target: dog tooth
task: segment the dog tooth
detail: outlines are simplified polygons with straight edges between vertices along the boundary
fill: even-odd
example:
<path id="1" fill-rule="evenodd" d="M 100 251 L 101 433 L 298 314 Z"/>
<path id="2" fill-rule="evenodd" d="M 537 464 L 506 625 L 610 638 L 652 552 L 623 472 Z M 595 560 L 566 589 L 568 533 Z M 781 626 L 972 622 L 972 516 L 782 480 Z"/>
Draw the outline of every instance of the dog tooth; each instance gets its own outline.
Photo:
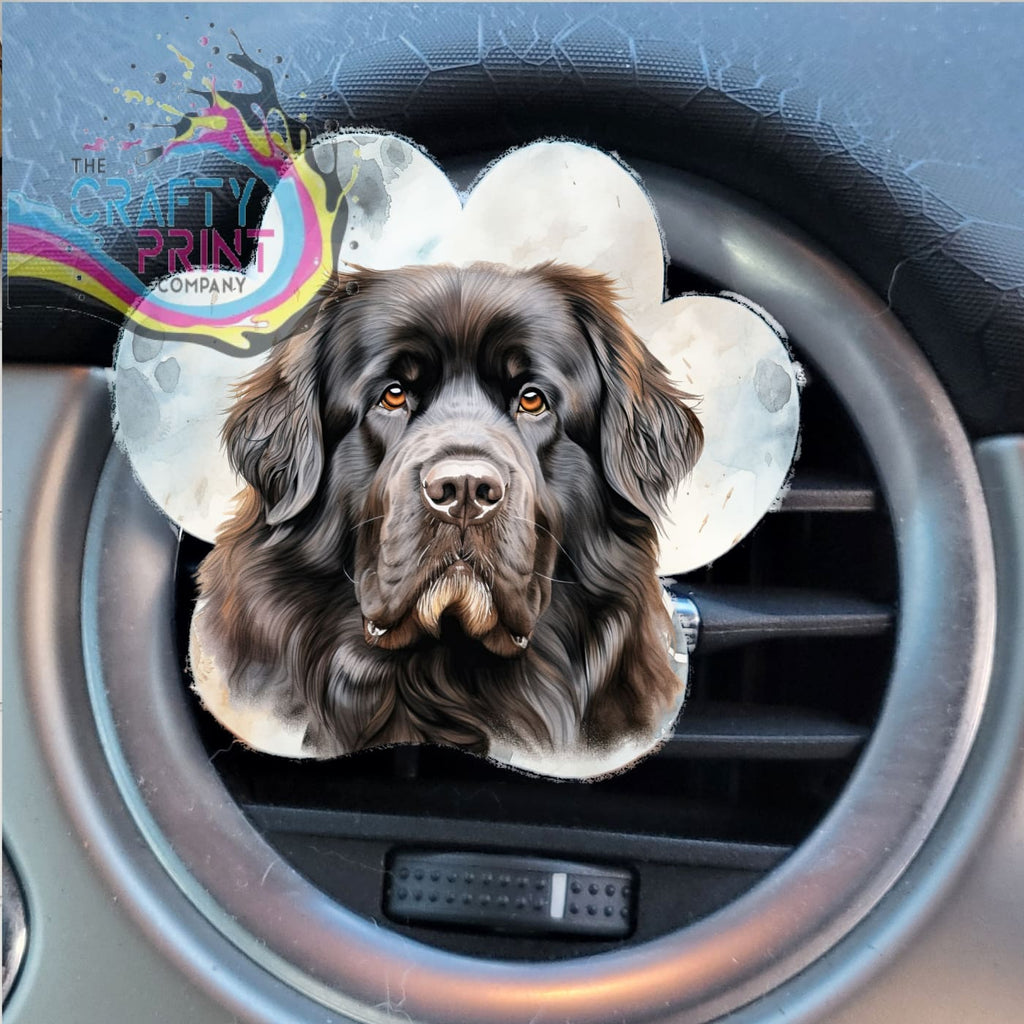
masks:
<path id="1" fill-rule="evenodd" d="M 530 636 L 519 636 L 511 634 L 510 635 L 513 641 L 517 646 L 523 649 L 526 649 L 530 640 Z"/>
<path id="2" fill-rule="evenodd" d="M 387 633 L 389 629 L 376 626 L 372 621 L 368 620 L 366 622 L 368 632 L 371 636 L 379 638 Z"/>

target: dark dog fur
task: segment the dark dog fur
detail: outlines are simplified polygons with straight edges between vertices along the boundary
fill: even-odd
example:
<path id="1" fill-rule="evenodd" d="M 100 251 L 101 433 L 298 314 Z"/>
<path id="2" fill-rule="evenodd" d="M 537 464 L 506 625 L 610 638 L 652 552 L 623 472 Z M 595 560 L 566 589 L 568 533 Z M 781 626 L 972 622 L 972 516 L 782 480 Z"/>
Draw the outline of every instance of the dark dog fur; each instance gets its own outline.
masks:
<path id="1" fill-rule="evenodd" d="M 393 742 L 443 742 L 486 754 L 493 739 L 537 751 L 601 750 L 627 737 L 643 736 L 678 702 L 680 686 L 665 654 L 669 623 L 656 573 L 656 519 L 667 497 L 694 464 L 703 443 L 700 424 L 660 365 L 624 322 L 608 278 L 549 263 L 521 273 L 480 263 L 469 268 L 421 267 L 340 276 L 305 315 L 305 321 L 240 388 L 223 434 L 231 461 L 248 484 L 201 569 L 201 639 L 236 698 L 273 696 L 280 713 L 308 722 L 304 748 L 322 756 Z"/>

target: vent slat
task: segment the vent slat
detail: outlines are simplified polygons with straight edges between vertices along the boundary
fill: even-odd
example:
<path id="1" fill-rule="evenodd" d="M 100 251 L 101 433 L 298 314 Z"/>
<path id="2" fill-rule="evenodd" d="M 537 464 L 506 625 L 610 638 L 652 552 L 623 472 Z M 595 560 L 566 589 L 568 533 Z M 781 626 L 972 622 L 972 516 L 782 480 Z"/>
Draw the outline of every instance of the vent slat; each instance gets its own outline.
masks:
<path id="1" fill-rule="evenodd" d="M 266 833 L 353 837 L 413 845 L 422 844 L 462 849 L 487 848 L 509 851 L 557 851 L 563 856 L 593 857 L 595 850 L 610 860 L 630 860 L 681 866 L 767 871 L 779 864 L 793 849 L 784 845 L 681 838 L 666 836 L 488 821 L 275 806 L 248 803 L 242 807 L 258 829 Z"/>
<path id="2" fill-rule="evenodd" d="M 660 751 L 659 757 L 680 758 L 734 758 L 773 760 L 818 760 L 841 759 L 857 752 L 868 737 L 868 729 L 848 723 L 836 716 L 806 709 L 747 704 L 731 704 L 707 702 L 686 709 L 681 717 L 672 740 Z"/>
<path id="3" fill-rule="evenodd" d="M 777 638 L 851 637 L 877 636 L 886 633 L 892 627 L 893 613 L 890 607 L 860 598 L 831 592 L 777 588 L 737 588 L 704 585 L 685 588 L 700 613 L 700 630 L 697 648 L 699 653 L 705 654 L 748 643 Z"/>
<path id="4" fill-rule="evenodd" d="M 782 500 L 777 511 L 782 512 L 872 512 L 880 506 L 877 491 L 871 486 L 864 483 L 826 474 L 811 472 L 804 474 L 798 473 L 794 478 L 788 491 Z"/>

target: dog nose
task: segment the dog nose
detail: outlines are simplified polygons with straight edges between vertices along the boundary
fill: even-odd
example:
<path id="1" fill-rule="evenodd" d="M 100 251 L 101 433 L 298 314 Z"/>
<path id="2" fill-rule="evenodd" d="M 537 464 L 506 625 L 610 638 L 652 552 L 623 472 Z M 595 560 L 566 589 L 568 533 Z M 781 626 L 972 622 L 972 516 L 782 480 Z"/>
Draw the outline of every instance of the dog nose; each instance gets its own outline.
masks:
<path id="1" fill-rule="evenodd" d="M 500 473 L 492 463 L 481 459 L 445 458 L 432 465 L 422 475 L 423 500 L 432 513 L 443 521 L 460 524 L 463 528 L 486 521 L 503 503 L 506 489 Z"/>

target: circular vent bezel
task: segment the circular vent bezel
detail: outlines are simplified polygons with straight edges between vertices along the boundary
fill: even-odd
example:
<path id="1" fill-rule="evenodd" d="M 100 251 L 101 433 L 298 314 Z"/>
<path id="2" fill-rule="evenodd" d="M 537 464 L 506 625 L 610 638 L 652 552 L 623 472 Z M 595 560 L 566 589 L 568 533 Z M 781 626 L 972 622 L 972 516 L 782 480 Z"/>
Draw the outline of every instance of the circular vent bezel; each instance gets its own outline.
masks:
<path id="1" fill-rule="evenodd" d="M 496 1021 L 529 1020 L 540 1006 L 550 1018 L 604 1022 L 612 1004 L 624 1018 L 708 1020 L 759 997 L 812 963 L 864 917 L 902 873 L 934 825 L 966 759 L 985 698 L 994 636 L 994 569 L 984 501 L 968 443 L 934 373 L 884 305 L 813 244 L 746 203 L 695 179 L 640 165 L 660 213 L 674 259 L 744 294 L 776 315 L 827 375 L 860 431 L 877 469 L 896 535 L 902 589 L 896 651 L 888 698 L 868 747 L 843 795 L 813 835 L 783 864 L 749 892 L 713 916 L 644 946 L 553 964 L 502 964 L 446 954 L 381 930 L 341 908 L 299 876 L 261 839 L 228 795 L 190 728 L 177 683 L 179 669 L 168 630 L 173 614 L 174 534 L 142 495 L 118 452 L 108 460 L 91 513 L 82 584 L 82 625 L 87 687 L 108 765 L 80 756 L 74 735 L 47 750 L 62 789 L 80 792 L 97 773 L 109 772 L 145 844 L 133 856 L 155 856 L 186 898 L 177 910 L 177 955 L 236 1005 L 239 986 L 246 988 L 245 1011 L 256 1019 L 292 1020 L 318 1004 L 358 1019 L 385 1019 L 396 1005 L 414 1019 Z M 245 955 L 213 978 L 199 938 L 212 929 Z M 154 932 L 167 917 L 153 914 L 152 869 L 140 870 L 130 904 L 146 927 Z M 75 696 L 83 682 L 72 672 L 53 679 L 32 675 L 43 703 Z M 100 850 L 111 844 L 100 817 L 80 821 Z M 57 644 L 60 622 L 26 639 L 28 645 Z M 52 583 L 27 581 L 26 601 L 34 608 L 32 590 Z M 53 552 L 38 552 L 45 566 L 55 564 Z M 121 868 L 134 861 L 121 850 Z"/>

